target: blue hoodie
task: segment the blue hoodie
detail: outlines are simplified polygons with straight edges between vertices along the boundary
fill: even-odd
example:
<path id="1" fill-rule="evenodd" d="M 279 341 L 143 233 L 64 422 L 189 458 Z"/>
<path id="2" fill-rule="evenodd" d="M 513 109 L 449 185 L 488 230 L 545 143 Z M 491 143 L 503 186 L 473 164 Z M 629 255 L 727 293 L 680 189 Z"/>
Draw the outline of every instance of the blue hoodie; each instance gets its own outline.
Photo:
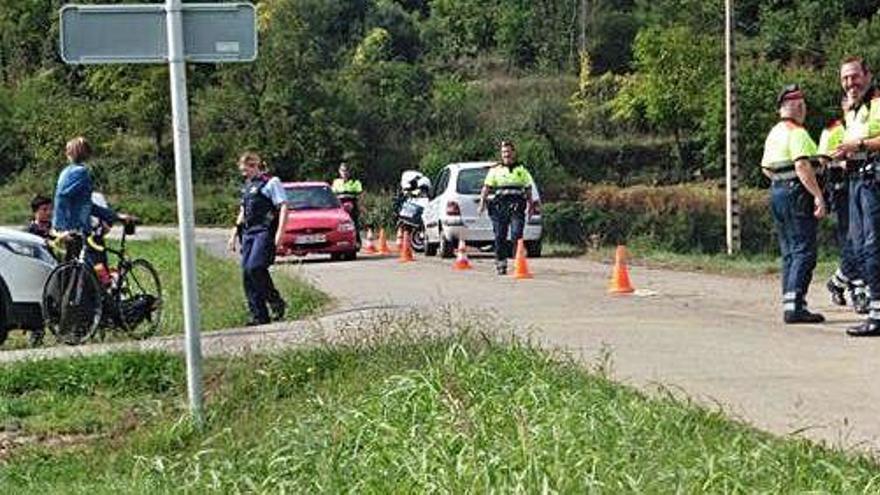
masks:
<path id="1" fill-rule="evenodd" d="M 54 199 L 53 226 L 58 231 L 76 231 L 87 235 L 92 229 L 90 217 L 95 216 L 110 225 L 117 219 L 117 215 L 110 209 L 101 207 L 92 203 L 91 197 L 93 190 L 93 183 L 87 168 L 83 164 L 71 163 L 62 170 L 57 183 Z"/>

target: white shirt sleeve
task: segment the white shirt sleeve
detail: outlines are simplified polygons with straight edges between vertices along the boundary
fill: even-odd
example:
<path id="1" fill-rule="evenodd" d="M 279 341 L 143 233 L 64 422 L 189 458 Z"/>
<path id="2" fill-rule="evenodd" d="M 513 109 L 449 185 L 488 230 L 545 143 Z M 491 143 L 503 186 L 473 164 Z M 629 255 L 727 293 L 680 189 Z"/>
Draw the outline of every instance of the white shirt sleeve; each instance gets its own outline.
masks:
<path id="1" fill-rule="evenodd" d="M 277 177 L 272 177 L 264 187 L 262 193 L 271 200 L 276 207 L 280 207 L 282 204 L 287 202 L 287 194 L 279 178 Z"/>

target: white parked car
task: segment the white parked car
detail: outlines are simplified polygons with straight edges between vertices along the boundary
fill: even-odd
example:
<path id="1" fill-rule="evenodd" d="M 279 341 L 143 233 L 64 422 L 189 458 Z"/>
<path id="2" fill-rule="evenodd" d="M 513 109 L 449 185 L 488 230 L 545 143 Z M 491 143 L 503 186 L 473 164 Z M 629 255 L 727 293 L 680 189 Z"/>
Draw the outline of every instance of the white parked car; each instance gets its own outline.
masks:
<path id="1" fill-rule="evenodd" d="M 42 238 L 27 233 L 6 228 L 0 228 L 0 345 L 5 341 L 8 331 L 12 329 L 42 330 L 43 326 L 41 303 L 44 283 L 57 263 Z"/>
<path id="2" fill-rule="evenodd" d="M 494 242 L 492 223 L 487 213 L 478 216 L 478 209 L 481 189 L 488 170 L 495 162 L 466 162 L 446 165 L 436 178 L 429 203 L 423 215 L 426 231 L 426 254 L 433 255 L 438 253 L 443 257 L 452 257 L 459 241 L 463 235 L 467 245 L 481 248 L 491 246 Z M 532 185 L 533 210 L 524 228 L 524 238 L 529 257 L 540 257 L 542 248 L 542 226 L 540 197 L 537 187 Z"/>

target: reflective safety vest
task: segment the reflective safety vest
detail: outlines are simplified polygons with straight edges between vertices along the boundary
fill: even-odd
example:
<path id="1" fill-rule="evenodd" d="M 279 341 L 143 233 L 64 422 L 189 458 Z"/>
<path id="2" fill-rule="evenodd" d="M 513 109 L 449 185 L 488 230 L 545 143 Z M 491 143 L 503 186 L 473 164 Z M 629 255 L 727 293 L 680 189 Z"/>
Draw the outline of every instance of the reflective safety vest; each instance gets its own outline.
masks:
<path id="1" fill-rule="evenodd" d="M 868 139 L 880 135 L 880 91 L 872 88 L 866 93 L 865 100 L 867 101 L 862 103 L 845 113 L 845 139 L 850 140 Z M 860 151 L 848 156 L 848 160 L 865 160 L 869 157 L 866 151 Z"/>
<path id="2" fill-rule="evenodd" d="M 517 195 L 524 196 L 528 188 L 532 187 L 533 181 L 531 174 L 521 165 L 515 165 L 511 167 L 500 164 L 490 168 L 483 183 L 497 196 L 512 195 Z"/>
<path id="3" fill-rule="evenodd" d="M 363 189 L 360 181 L 356 179 L 349 179 L 345 181 L 341 178 L 336 178 L 331 185 L 332 192 L 341 198 L 346 197 L 354 199 L 363 191 Z"/>
<path id="4" fill-rule="evenodd" d="M 830 159 L 830 156 L 843 141 L 845 137 L 845 128 L 841 120 L 834 120 L 822 131 L 818 146 L 818 155 Z"/>
<path id="5" fill-rule="evenodd" d="M 786 119 L 776 124 L 769 134 L 765 142 L 764 152 L 760 167 L 769 171 L 771 180 L 775 181 L 792 179 L 797 177 L 795 170 L 795 162 L 800 159 L 809 159 L 817 155 L 817 146 L 804 127 L 790 120 Z"/>

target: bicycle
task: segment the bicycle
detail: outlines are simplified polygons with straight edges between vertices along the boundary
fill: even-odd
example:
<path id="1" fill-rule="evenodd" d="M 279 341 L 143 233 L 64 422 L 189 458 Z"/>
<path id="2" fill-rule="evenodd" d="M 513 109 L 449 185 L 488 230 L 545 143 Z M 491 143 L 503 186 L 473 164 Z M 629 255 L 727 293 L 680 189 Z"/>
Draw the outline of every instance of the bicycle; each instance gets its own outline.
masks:
<path id="1" fill-rule="evenodd" d="M 126 252 L 126 238 L 135 233 L 134 223 L 126 223 L 118 250 L 105 245 L 102 250 L 118 259 L 114 267 L 109 266 L 105 284 L 101 282 L 91 264 L 87 262 L 88 250 L 83 247 L 75 259 L 58 265 L 50 274 L 44 286 L 43 295 L 43 316 L 46 325 L 58 341 L 70 345 L 81 344 L 94 337 L 99 329 L 102 341 L 106 334 L 105 330 L 120 330 L 137 339 L 144 339 L 154 335 L 158 331 L 161 321 L 163 303 L 161 285 L 157 272 L 150 262 L 142 258 L 131 259 Z M 96 247 L 95 238 L 91 236 L 85 241 Z"/>

